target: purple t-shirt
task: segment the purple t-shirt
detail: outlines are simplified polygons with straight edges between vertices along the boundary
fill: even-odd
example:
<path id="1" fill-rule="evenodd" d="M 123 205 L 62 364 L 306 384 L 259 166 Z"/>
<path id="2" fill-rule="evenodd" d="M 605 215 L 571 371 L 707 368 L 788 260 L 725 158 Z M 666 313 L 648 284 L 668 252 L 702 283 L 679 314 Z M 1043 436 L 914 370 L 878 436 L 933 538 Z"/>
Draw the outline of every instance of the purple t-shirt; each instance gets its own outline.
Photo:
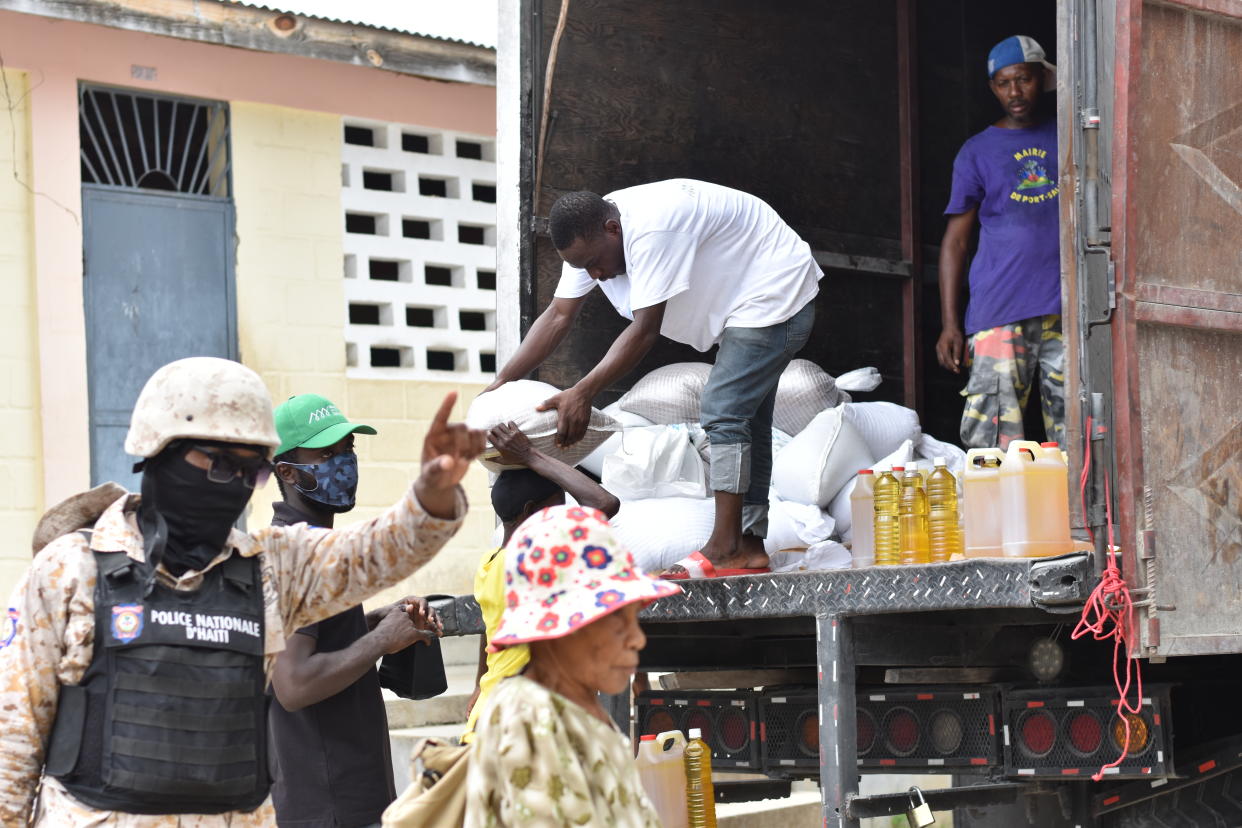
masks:
<path id="1" fill-rule="evenodd" d="M 970 296 L 965 319 L 965 332 L 969 334 L 1033 317 L 1060 312 L 1059 218 L 1056 120 L 1052 118 L 1032 128 L 1010 129 L 991 126 L 965 141 L 954 162 L 951 194 L 945 215 L 959 214 L 977 207 L 981 227 L 978 249 L 969 271 Z"/>

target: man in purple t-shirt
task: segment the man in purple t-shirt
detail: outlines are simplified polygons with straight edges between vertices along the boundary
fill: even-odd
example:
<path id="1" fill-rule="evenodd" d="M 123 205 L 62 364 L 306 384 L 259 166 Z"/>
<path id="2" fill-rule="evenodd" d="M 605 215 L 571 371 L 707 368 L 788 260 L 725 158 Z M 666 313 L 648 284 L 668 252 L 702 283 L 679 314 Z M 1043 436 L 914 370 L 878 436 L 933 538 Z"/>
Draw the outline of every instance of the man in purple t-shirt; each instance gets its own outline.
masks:
<path id="1" fill-rule="evenodd" d="M 1040 92 L 1055 89 L 1055 68 L 1045 60 L 1043 49 L 1030 37 L 1014 36 L 997 43 L 988 57 L 989 86 L 1003 107 L 1006 116 L 965 142 L 954 163 L 950 201 L 944 212 L 949 217 L 939 260 L 943 328 L 936 349 L 941 366 L 960 374 L 964 363 L 970 367 L 960 437 L 967 447 L 1006 447 L 1011 440 L 1023 438 L 1023 411 L 1038 367 L 1044 421 L 1049 440 L 1064 441 L 1064 348 L 1061 329 L 1058 205 L 1059 190 L 1056 121 L 1038 114 Z M 970 238 L 977 218 L 980 228 L 978 249 L 969 271 L 970 296 L 963 329 L 960 312 L 963 276 Z"/>

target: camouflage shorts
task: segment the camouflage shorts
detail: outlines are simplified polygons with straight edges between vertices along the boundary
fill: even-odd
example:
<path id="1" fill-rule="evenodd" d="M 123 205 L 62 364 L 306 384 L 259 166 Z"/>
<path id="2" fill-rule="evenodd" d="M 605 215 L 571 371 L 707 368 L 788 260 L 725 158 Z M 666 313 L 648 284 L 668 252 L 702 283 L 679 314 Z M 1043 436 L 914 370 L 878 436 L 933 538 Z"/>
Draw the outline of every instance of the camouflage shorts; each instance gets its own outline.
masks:
<path id="1" fill-rule="evenodd" d="M 1065 355 L 1060 314 L 1052 314 L 980 331 L 970 337 L 966 357 L 971 370 L 967 386 L 961 393 L 965 400 L 960 432 L 962 443 L 968 447 L 1006 447 L 1013 439 L 1024 439 L 1023 411 L 1028 401 L 1037 366 L 1039 370 L 1043 417 L 1048 439 L 1064 444 L 1064 420 L 1065 406 L 1064 385 Z"/>

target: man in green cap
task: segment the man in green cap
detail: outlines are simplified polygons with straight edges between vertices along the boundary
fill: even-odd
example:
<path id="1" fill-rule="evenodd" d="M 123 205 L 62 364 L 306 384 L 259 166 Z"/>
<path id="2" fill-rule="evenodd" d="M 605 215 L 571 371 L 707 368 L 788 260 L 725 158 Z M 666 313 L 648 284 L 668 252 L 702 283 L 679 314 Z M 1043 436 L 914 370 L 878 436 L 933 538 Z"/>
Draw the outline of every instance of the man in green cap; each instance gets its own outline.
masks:
<path id="1" fill-rule="evenodd" d="M 275 699 L 269 713 L 273 775 L 273 801 L 279 826 L 359 828 L 379 824 L 382 812 L 395 796 L 385 711 L 375 662 L 382 656 L 428 640 L 438 632 L 438 620 L 423 598 L 411 597 L 367 613 L 359 605 L 296 632 L 276 660 L 271 680 Z M 273 412 L 280 443 L 273 462 L 283 500 L 274 504 L 273 525 L 305 524 L 332 529 L 335 516 L 353 509 L 358 479 L 354 434 L 376 435 L 373 427 L 348 421 L 336 406 L 320 395 L 304 394 L 290 398 Z"/>

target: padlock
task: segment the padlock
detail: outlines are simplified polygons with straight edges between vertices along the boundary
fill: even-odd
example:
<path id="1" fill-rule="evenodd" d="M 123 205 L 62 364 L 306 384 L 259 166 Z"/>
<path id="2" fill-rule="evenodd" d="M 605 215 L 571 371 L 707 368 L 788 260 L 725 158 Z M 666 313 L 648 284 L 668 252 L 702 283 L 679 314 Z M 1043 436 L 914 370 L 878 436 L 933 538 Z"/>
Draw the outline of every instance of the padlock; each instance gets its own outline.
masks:
<path id="1" fill-rule="evenodd" d="M 926 802 L 922 792 L 917 786 L 913 786 L 908 791 L 911 807 L 906 813 L 910 828 L 923 828 L 936 824 L 930 805 Z"/>

